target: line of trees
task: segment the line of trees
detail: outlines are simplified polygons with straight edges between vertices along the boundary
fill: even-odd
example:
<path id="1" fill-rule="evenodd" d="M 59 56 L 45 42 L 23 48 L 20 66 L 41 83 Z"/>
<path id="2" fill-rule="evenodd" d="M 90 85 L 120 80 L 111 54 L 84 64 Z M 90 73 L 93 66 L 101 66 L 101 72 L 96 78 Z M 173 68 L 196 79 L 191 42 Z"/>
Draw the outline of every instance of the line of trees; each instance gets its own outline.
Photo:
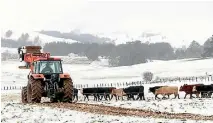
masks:
<path id="1" fill-rule="evenodd" d="M 41 40 L 40 40 L 39 36 L 36 37 L 32 40 L 29 39 L 29 34 L 27 33 L 22 33 L 20 37 L 16 40 L 10 39 L 11 35 L 12 35 L 12 31 L 10 30 L 9 30 L 5 33 L 5 37 L 7 38 L 2 38 L 1 36 L 1 47 L 4 47 L 17 48 L 21 46 L 28 45 L 39 45 L 41 44 Z"/>
<path id="2" fill-rule="evenodd" d="M 109 64 L 112 66 L 125 66 L 137 64 L 142 63 L 146 63 L 148 59 L 151 60 L 169 60 L 187 58 L 196 58 L 209 57 L 213 56 L 213 37 L 211 37 L 203 44 L 205 45 L 200 45 L 197 41 L 192 41 L 189 47 L 185 48 L 173 49 L 169 43 L 162 42 L 156 43 L 143 43 L 140 41 L 129 42 L 125 44 L 116 45 L 110 44 L 84 43 L 86 44 L 80 43 L 75 43 L 71 44 L 63 43 L 62 42 L 58 43 L 54 42 L 46 44 L 44 47 L 44 51 L 50 52 L 54 55 L 66 55 L 70 53 L 79 54 L 77 55 L 83 56 L 87 56 L 89 60 L 93 60 L 93 61 L 98 59 L 98 56 L 103 56 L 109 58 Z"/>

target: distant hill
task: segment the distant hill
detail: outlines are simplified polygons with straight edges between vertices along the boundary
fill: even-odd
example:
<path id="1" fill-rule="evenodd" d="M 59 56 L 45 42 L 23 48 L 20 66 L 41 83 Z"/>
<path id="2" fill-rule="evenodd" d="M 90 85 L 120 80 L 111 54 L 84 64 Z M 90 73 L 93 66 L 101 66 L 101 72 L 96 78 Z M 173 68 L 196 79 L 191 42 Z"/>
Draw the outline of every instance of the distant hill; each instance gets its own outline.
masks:
<path id="1" fill-rule="evenodd" d="M 62 33 L 58 31 L 40 31 L 39 33 L 54 37 L 68 39 L 70 39 L 78 41 L 82 43 L 97 43 L 99 44 L 111 42 L 111 39 L 110 38 L 100 37 L 90 34 L 84 34 L 72 32 L 66 33 Z"/>
<path id="2" fill-rule="evenodd" d="M 38 32 L 33 31 L 27 32 L 13 31 L 12 29 L 12 34 L 9 36 L 6 35 L 6 32 L 8 31 L 1 31 L 1 47 L 5 47 L 16 48 L 20 45 L 25 44 L 30 45 L 34 44 L 34 43 L 36 39 L 38 44 L 43 46 L 47 43 L 54 42 L 65 42 L 71 44 L 71 43 L 75 43 L 80 42 L 75 40 L 70 39 L 60 38 L 55 37 L 43 34 L 42 34 Z M 24 42 L 26 43 L 23 43 Z"/>

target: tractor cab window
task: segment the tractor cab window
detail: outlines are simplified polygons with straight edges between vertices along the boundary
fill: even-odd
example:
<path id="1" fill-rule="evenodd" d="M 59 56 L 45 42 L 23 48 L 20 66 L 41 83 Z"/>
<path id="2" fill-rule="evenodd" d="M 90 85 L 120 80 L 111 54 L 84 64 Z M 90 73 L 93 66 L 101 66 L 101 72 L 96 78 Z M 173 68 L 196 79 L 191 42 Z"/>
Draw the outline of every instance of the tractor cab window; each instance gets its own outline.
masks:
<path id="1" fill-rule="evenodd" d="M 61 62 L 59 61 L 40 61 L 39 64 L 39 73 L 62 73 L 62 69 Z"/>
<path id="2" fill-rule="evenodd" d="M 33 73 L 39 73 L 38 70 L 37 66 L 38 68 L 37 63 L 38 62 L 34 62 L 32 63 L 34 67 L 33 68 Z"/>

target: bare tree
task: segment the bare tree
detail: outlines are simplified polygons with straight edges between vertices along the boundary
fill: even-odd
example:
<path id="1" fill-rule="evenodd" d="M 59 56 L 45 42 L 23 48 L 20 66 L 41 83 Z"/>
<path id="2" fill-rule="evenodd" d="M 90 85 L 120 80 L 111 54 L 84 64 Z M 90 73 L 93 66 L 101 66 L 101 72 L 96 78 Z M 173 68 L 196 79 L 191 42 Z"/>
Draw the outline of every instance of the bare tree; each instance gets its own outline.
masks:
<path id="1" fill-rule="evenodd" d="M 5 34 L 5 35 L 8 39 L 12 34 L 13 33 L 12 30 L 8 30 Z"/>
<path id="2" fill-rule="evenodd" d="M 153 77 L 153 73 L 151 72 L 144 72 L 143 75 L 143 79 L 147 82 L 148 82 L 152 81 Z"/>
<path id="3" fill-rule="evenodd" d="M 34 39 L 33 43 L 36 45 L 40 45 L 41 44 L 41 40 L 40 40 L 39 36 L 36 36 Z"/>

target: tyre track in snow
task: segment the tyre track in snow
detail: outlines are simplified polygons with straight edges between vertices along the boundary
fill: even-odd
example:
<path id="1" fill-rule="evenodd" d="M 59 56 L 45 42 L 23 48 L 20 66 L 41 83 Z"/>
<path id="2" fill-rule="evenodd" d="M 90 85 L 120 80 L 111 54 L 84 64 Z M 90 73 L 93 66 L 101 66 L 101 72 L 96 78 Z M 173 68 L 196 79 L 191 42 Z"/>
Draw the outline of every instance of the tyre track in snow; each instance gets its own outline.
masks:
<path id="1" fill-rule="evenodd" d="M 175 119 L 192 120 L 209 120 L 213 121 L 213 115 L 209 116 L 205 116 L 197 114 L 185 113 L 173 113 L 161 112 L 157 112 L 140 109 L 133 109 L 117 107 L 101 105 L 97 104 L 78 103 L 35 103 L 29 105 L 35 105 L 43 107 L 61 108 L 73 110 L 90 113 L 101 114 L 107 115 L 124 116 L 134 116 L 143 117 L 148 118 L 146 117 L 157 118 Z"/>

